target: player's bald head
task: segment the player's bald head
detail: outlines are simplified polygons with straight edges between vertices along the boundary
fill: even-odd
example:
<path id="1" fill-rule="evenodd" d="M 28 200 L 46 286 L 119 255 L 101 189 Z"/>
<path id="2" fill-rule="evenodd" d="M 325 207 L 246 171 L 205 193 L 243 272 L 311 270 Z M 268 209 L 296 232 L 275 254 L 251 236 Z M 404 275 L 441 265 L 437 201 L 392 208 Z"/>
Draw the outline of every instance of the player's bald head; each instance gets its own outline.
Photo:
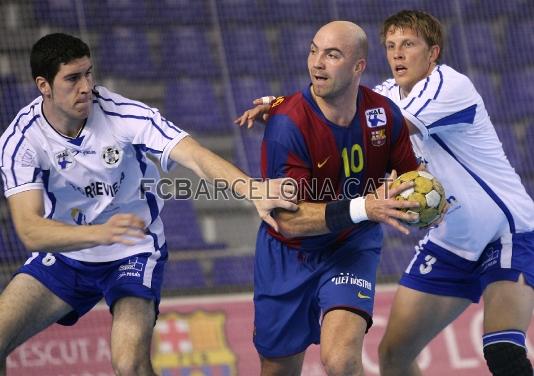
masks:
<path id="1" fill-rule="evenodd" d="M 365 31 L 355 23 L 347 21 L 333 21 L 321 27 L 317 32 L 314 39 L 320 37 L 332 42 L 334 44 L 339 44 L 344 50 L 353 52 L 356 59 L 367 58 L 368 50 L 368 43 Z"/>

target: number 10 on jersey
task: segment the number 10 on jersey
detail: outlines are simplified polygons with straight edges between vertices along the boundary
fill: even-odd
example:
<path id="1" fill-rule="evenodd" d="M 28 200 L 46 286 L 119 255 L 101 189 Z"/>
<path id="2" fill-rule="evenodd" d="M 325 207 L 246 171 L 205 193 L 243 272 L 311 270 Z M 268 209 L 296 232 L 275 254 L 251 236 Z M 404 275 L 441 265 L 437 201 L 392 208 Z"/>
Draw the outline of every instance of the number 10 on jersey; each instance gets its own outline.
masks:
<path id="1" fill-rule="evenodd" d="M 354 144 L 351 148 L 349 152 L 347 147 L 343 148 L 342 152 L 342 156 L 345 175 L 347 178 L 351 176 L 351 174 L 355 174 L 361 172 L 363 168 L 364 161 L 362 147 L 358 144 Z"/>

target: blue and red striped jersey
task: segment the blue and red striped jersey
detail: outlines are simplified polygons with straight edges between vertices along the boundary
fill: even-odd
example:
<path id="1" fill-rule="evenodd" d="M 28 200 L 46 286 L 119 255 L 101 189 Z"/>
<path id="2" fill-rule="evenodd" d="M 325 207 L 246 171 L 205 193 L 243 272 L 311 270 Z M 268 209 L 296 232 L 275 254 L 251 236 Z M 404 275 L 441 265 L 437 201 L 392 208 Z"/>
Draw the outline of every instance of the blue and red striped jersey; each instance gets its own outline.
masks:
<path id="1" fill-rule="evenodd" d="M 278 97 L 271 106 L 270 117 L 265 130 L 261 154 L 262 174 L 264 178 L 292 177 L 299 183 L 299 199 L 312 202 L 325 202 L 342 198 L 353 198 L 369 193 L 382 184 L 381 179 L 394 168 L 399 174 L 417 168 L 417 164 L 409 138 L 409 132 L 399 108 L 389 99 L 361 85 L 357 97 L 357 113 L 349 126 L 339 126 L 327 120 L 313 99 L 309 88 L 287 97 Z M 270 228 L 268 233 L 286 244 L 296 248 L 313 248 L 329 246 L 346 239 L 366 228 L 377 225 L 367 221 L 341 233 L 288 240 Z"/>

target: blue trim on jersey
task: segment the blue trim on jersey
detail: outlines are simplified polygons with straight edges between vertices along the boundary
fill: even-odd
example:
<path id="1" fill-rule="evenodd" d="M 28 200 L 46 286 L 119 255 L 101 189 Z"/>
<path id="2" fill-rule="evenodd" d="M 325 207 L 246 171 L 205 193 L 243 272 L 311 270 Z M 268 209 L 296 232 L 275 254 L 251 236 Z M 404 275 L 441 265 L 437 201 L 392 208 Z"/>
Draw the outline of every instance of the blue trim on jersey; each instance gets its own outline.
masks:
<path id="1" fill-rule="evenodd" d="M 157 218 L 159 214 L 159 209 L 156 198 L 155 197 L 153 193 L 149 192 L 145 192 L 145 195 L 147 203 L 148 204 L 151 216 L 151 220 L 150 224 L 154 223 L 154 222 Z"/>
<path id="2" fill-rule="evenodd" d="M 56 204 L 56 200 L 55 195 L 51 192 L 49 190 L 49 184 L 50 170 L 42 170 L 42 175 L 45 191 L 50 201 L 52 206 L 50 212 L 47 217 L 49 219 L 53 217 L 55 210 Z"/>
<path id="3" fill-rule="evenodd" d="M 433 98 L 428 99 L 423 105 L 414 115 L 416 117 L 421 113 L 432 100 L 436 100 L 440 92 L 444 82 L 443 75 L 440 69 L 441 66 L 437 66 L 437 71 L 440 77 L 440 82 Z M 423 92 L 426 88 L 426 84 L 425 82 L 425 86 L 423 89 L 420 93 L 418 97 L 420 97 Z M 405 110 L 412 104 L 414 97 L 410 103 L 404 108 Z M 426 78 L 429 80 L 430 76 Z"/>
<path id="4" fill-rule="evenodd" d="M 421 97 L 425 90 L 427 89 L 429 81 L 430 81 L 430 76 L 428 76 L 425 81 L 424 87 L 423 88 L 420 92 L 418 96 L 419 97 Z"/>
<path id="5" fill-rule="evenodd" d="M 133 146 L 136 152 L 136 159 L 138 160 L 143 177 L 145 176 L 147 165 L 145 161 L 144 162 L 144 157 L 142 151 L 142 147 L 133 144 L 132 146 Z"/>
<path id="6" fill-rule="evenodd" d="M 454 124 L 473 124 L 476 113 L 477 103 L 464 109 L 452 114 L 440 119 L 426 127 L 429 129 L 441 126 L 444 126 Z"/>
<path id="7" fill-rule="evenodd" d="M 33 111 L 33 109 L 37 104 L 38 103 L 33 104 L 28 111 L 28 112 L 20 114 L 14 124 L 13 127 L 12 133 L 7 137 L 2 149 L 2 163 L 3 163 L 5 152 L 5 150 L 10 139 L 12 137 L 16 134 L 17 126 L 21 118 L 21 117 L 25 116 L 29 114 Z"/>
<path id="8" fill-rule="evenodd" d="M 437 67 L 437 72 L 439 73 L 440 77 L 440 82 L 438 86 L 438 88 L 433 98 L 434 100 L 437 99 L 438 96 L 440 92 L 443 85 L 444 79 L 443 80 L 443 75 L 440 69 L 442 67 L 440 66 Z"/>
<path id="9" fill-rule="evenodd" d="M 414 102 L 416 98 L 414 96 L 409 103 L 402 109 L 406 110 L 409 106 L 410 108 L 410 105 Z"/>
<path id="10" fill-rule="evenodd" d="M 107 115 L 112 116 L 116 116 L 122 118 L 128 118 L 142 120 L 150 120 L 152 124 L 162 135 L 164 137 L 170 140 L 174 139 L 170 137 L 165 134 L 163 130 L 159 127 L 158 126 L 151 117 L 142 116 L 136 115 L 126 115 L 120 114 L 115 112 L 107 111 L 101 106 L 100 106 L 102 111 Z"/>
<path id="11" fill-rule="evenodd" d="M 151 111 L 153 113 L 155 113 L 153 109 L 147 106 L 142 105 L 142 104 L 131 102 L 117 102 L 114 100 L 110 98 L 106 98 L 101 95 L 98 91 L 97 89 L 93 91 L 93 95 L 94 93 L 96 97 L 101 99 L 105 101 L 111 102 L 116 105 L 119 106 L 128 105 L 140 108 Z"/>
<path id="12" fill-rule="evenodd" d="M 504 203 L 490 187 L 477 175 L 461 162 L 442 140 L 436 135 L 434 134 L 430 136 L 447 152 L 471 175 L 486 192 L 499 207 L 503 211 L 508 221 L 511 234 L 515 233 L 515 224 L 513 216 L 509 210 Z"/>
<path id="13" fill-rule="evenodd" d="M 36 168 L 34 169 L 34 173 L 32 179 L 32 181 L 30 182 L 35 183 L 38 176 L 41 172 L 42 170 L 40 168 Z"/>
<path id="14" fill-rule="evenodd" d="M 35 115 L 30 121 L 23 129 L 21 132 L 21 136 L 17 145 L 16 146 L 11 159 L 12 160 L 11 171 L 13 176 L 14 182 L 14 186 L 17 186 L 17 180 L 15 172 L 15 157 L 22 143 L 25 138 L 24 134 L 27 130 L 35 121 L 37 119 L 41 116 L 39 115 Z M 6 143 L 7 145 L 7 140 Z"/>
<path id="15" fill-rule="evenodd" d="M 427 107 L 426 106 L 430 103 L 432 99 L 428 99 L 425 103 L 414 115 L 416 117 L 420 114 L 423 109 Z"/>
<path id="16" fill-rule="evenodd" d="M 176 132 L 180 133 L 183 131 L 177 127 L 171 122 L 162 116 L 161 115 L 161 119 L 166 123 L 168 127 L 176 131 Z"/>
<path id="17" fill-rule="evenodd" d="M 133 144 L 135 147 L 139 147 L 142 152 L 144 152 L 148 151 L 155 154 L 161 154 L 162 152 L 162 151 L 154 149 L 148 147 L 144 144 Z"/>

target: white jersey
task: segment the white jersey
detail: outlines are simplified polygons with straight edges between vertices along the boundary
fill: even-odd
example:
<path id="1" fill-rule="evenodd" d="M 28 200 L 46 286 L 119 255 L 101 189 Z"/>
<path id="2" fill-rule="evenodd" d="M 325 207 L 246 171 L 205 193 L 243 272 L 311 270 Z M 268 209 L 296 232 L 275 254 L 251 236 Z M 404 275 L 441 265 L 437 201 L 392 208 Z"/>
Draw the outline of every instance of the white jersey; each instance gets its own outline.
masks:
<path id="1" fill-rule="evenodd" d="M 72 225 L 104 224 L 112 215 L 119 213 L 132 213 L 143 219 L 148 226 L 145 238 L 133 246 L 118 244 L 100 246 L 63 253 L 68 258 L 91 262 L 106 262 L 145 252 L 158 252 L 165 242 L 162 222 L 159 216 L 164 201 L 149 192 L 142 199 L 140 184 L 142 178 L 159 178 L 159 173 L 154 163 L 146 157 L 149 152 L 158 158 L 164 171 L 169 168 L 169 151 L 188 134 L 162 117 L 157 110 L 150 108 L 142 103 L 130 100 L 111 92 L 103 87 L 97 87 L 94 92 L 92 109 L 84 127 L 75 139 L 61 135 L 49 124 L 42 111 L 43 99 L 39 97 L 20 111 L 14 120 L 0 138 L 1 158 L 1 170 L 6 197 L 25 191 L 37 189 L 42 190 L 45 208 L 44 217 Z"/>
<path id="2" fill-rule="evenodd" d="M 534 230 L 534 203 L 525 190 L 520 179 L 504 154 L 503 149 L 480 96 L 469 79 L 447 65 L 438 65 L 429 76 L 415 85 L 407 97 L 401 98 L 399 87 L 392 78 L 375 87 L 375 91 L 390 98 L 400 107 L 405 118 L 415 125 L 421 133 L 410 136 L 415 152 L 426 164 L 427 168 L 443 185 L 451 205 L 442 224 L 429 231 L 429 240 L 461 257 L 472 261 L 476 260 L 489 242 L 501 238 L 504 248 L 511 243 L 511 233 Z"/>

